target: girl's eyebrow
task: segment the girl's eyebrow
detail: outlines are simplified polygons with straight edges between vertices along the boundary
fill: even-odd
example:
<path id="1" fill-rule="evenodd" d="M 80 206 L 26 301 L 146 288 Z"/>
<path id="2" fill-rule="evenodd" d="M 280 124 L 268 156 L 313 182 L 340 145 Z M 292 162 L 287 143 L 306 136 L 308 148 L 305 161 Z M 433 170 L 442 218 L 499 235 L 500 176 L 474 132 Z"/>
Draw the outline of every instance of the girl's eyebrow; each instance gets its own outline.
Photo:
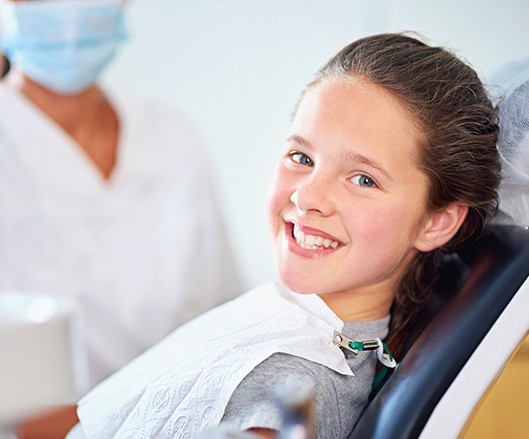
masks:
<path id="1" fill-rule="evenodd" d="M 391 180 L 391 176 L 389 172 L 382 165 L 378 163 L 374 160 L 364 155 L 358 153 L 351 150 L 346 150 L 340 152 L 339 156 L 341 160 L 346 161 L 356 162 L 360 163 L 365 164 L 377 170 L 384 175 L 387 179 Z"/>
<path id="2" fill-rule="evenodd" d="M 358 153 L 351 150 L 340 151 L 339 158 L 342 161 L 361 163 L 369 166 L 377 170 L 384 175 L 387 179 L 391 180 L 391 176 L 389 172 L 382 165 L 378 163 L 374 160 L 364 155 Z M 304 138 L 295 134 L 290 136 L 286 140 L 297 144 L 304 147 L 311 149 L 312 145 Z"/>
<path id="3" fill-rule="evenodd" d="M 287 142 L 291 142 L 296 143 L 301 146 L 308 147 L 306 148 L 311 148 L 311 144 L 307 140 L 300 136 L 295 134 L 288 136 L 286 140 Z"/>

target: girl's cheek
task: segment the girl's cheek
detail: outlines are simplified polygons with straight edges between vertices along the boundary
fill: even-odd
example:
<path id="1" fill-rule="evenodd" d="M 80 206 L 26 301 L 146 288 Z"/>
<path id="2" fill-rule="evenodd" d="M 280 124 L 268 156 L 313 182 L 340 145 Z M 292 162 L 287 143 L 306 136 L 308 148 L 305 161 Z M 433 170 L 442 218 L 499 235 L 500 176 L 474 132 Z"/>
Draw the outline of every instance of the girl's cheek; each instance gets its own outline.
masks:
<path id="1" fill-rule="evenodd" d="M 289 191 L 290 183 L 287 175 L 285 171 L 278 167 L 275 172 L 271 181 L 268 192 L 268 202 L 269 206 L 277 204 L 281 198 L 285 197 L 285 194 Z"/>
<path id="2" fill-rule="evenodd" d="M 292 184 L 285 176 L 277 172 L 269 188 L 267 204 L 267 210 L 270 224 L 272 225 L 277 224 L 280 220 L 281 215 L 285 208 L 286 208 L 290 205 L 291 189 Z"/>
<path id="3" fill-rule="evenodd" d="M 268 214 L 271 216 L 275 216 L 279 215 L 281 211 L 285 206 L 285 201 L 288 201 L 289 197 L 287 195 L 287 190 L 286 192 L 279 182 L 277 184 L 272 186 L 269 192 L 268 199 Z"/>
<path id="4" fill-rule="evenodd" d="M 362 205 L 356 204 L 354 209 L 347 211 L 343 211 L 341 215 L 345 223 L 348 230 L 353 231 L 354 236 L 358 239 L 366 240 L 374 242 L 380 239 L 385 240 L 387 232 L 392 233 L 391 220 L 387 220 L 395 217 L 395 212 L 391 212 L 384 209 L 378 209 L 367 203 Z"/>

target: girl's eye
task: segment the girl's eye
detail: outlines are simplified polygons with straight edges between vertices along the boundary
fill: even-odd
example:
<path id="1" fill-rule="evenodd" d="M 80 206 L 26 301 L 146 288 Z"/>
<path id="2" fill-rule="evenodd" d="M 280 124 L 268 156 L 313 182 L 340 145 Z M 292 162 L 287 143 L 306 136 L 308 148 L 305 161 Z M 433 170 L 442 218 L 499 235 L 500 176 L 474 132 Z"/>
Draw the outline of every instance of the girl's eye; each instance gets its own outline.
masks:
<path id="1" fill-rule="evenodd" d="M 303 165 L 312 167 L 313 165 L 314 167 L 314 163 L 311 158 L 301 152 L 293 151 L 289 153 L 289 155 L 290 159 L 296 163 Z"/>
<path id="2" fill-rule="evenodd" d="M 351 180 L 354 184 L 361 187 L 370 188 L 377 187 L 377 185 L 373 179 L 365 175 L 361 174 L 352 177 Z"/>

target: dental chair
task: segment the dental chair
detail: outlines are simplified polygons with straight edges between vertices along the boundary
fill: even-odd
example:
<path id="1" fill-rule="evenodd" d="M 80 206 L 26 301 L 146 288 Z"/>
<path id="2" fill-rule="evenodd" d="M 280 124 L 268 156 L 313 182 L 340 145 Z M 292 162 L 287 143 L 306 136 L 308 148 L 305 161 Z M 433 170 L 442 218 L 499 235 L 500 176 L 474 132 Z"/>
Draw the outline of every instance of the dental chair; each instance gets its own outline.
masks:
<path id="1" fill-rule="evenodd" d="M 405 354 L 398 366 L 372 398 L 348 439 L 409 439 L 413 438 L 434 439 L 457 438 L 477 404 L 520 344 L 529 329 L 529 230 L 517 226 L 495 225 L 491 233 L 475 244 L 472 249 L 447 261 L 441 281 L 437 284 L 433 295 L 414 322 L 407 340 Z"/>

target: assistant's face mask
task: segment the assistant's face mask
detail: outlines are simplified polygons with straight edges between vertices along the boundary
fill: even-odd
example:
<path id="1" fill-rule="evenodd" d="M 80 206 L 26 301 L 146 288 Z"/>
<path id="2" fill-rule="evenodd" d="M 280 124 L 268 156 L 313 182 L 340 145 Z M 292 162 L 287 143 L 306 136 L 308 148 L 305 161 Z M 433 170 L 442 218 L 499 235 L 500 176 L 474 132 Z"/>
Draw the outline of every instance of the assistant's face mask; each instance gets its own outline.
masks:
<path id="1" fill-rule="evenodd" d="M 15 2 L 0 0 L 0 30 L 3 49 L 12 63 L 21 68 L 25 75 L 34 81 L 60 94 L 75 94 L 90 86 L 98 77 L 115 55 L 118 48 L 127 37 L 123 14 L 123 0 L 46 0 Z"/>

